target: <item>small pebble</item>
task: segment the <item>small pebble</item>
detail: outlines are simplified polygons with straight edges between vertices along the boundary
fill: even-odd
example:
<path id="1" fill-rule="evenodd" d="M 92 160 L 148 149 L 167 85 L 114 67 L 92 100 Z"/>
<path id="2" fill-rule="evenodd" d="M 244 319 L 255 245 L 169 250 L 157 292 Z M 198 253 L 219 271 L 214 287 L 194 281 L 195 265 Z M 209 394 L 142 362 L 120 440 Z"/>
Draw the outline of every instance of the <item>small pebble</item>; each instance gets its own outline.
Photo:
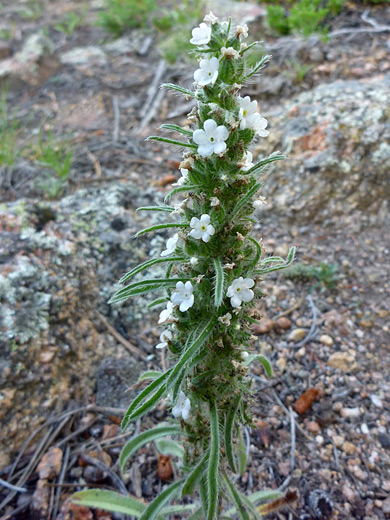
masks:
<path id="1" fill-rule="evenodd" d="M 383 404 L 380 398 L 377 396 L 373 394 L 369 396 L 371 401 L 376 407 L 381 408 L 383 407 Z"/>
<path id="2" fill-rule="evenodd" d="M 324 437 L 320 435 L 317 435 L 315 438 L 315 439 L 317 443 L 317 444 L 322 445 L 323 445 L 324 441 Z"/>
<path id="3" fill-rule="evenodd" d="M 287 339 L 296 343 L 304 339 L 306 336 L 308 332 L 306 329 L 299 328 L 291 331 Z"/>
<path id="4" fill-rule="evenodd" d="M 343 445 L 345 441 L 345 438 L 342 436 L 337 435 L 333 437 L 333 441 L 335 445 L 337 448 L 341 448 Z"/>
<path id="5" fill-rule="evenodd" d="M 321 335 L 319 339 L 320 343 L 324 345 L 329 347 L 333 345 L 333 340 L 331 336 L 324 334 L 325 335 Z"/>
<path id="6" fill-rule="evenodd" d="M 354 408 L 342 408 L 340 412 L 342 417 L 348 419 L 352 419 L 360 417 L 361 413 L 360 408 L 356 407 Z"/>
<path id="7" fill-rule="evenodd" d="M 367 435 L 371 432 L 370 431 L 366 423 L 363 423 L 361 426 L 361 432 L 366 435 Z"/>
<path id="8" fill-rule="evenodd" d="M 320 427 L 318 423 L 314 421 L 309 421 L 306 426 L 307 430 L 314 434 L 318 433 L 320 431 Z"/>
<path id="9" fill-rule="evenodd" d="M 277 320 L 276 324 L 278 328 L 283 329 L 285 330 L 290 328 L 291 326 L 291 321 L 286 317 L 282 317 Z"/>
<path id="10" fill-rule="evenodd" d="M 342 451 L 347 454 L 350 455 L 352 455 L 356 450 L 356 446 L 350 442 L 348 441 L 346 441 L 342 446 Z"/>

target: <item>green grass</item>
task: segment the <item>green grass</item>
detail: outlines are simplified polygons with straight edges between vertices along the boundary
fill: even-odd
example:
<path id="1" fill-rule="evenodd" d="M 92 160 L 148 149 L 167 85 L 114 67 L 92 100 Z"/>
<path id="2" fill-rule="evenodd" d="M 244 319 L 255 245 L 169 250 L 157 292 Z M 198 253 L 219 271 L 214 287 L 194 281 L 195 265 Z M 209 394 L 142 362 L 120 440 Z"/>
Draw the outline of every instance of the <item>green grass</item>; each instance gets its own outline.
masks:
<path id="1" fill-rule="evenodd" d="M 0 112 L 1 116 L 0 131 L 0 166 L 13 166 L 20 152 L 17 148 L 17 138 L 19 130 L 19 125 L 17 121 L 10 119 L 7 101 L 7 94 L 6 91 L 1 94 L 0 101 Z"/>
<path id="2" fill-rule="evenodd" d="M 299 281 L 307 282 L 316 281 L 310 288 L 311 292 L 318 288 L 322 291 L 336 289 L 339 278 L 336 274 L 338 268 L 337 264 L 328 264 L 324 262 L 320 263 L 318 266 L 312 265 L 308 265 L 298 262 L 284 271 L 283 276 L 294 281 L 301 280 Z"/>
<path id="3" fill-rule="evenodd" d="M 201 20 L 203 16 L 202 9 L 202 0 L 174 0 L 168 3 L 155 0 L 106 0 L 105 7 L 99 16 L 97 24 L 114 37 L 119 37 L 133 28 L 139 28 L 147 30 L 158 30 L 158 46 L 164 58 L 170 63 L 174 63 L 179 56 L 185 56 L 193 47 L 189 42 L 191 35 L 191 31 Z"/>
<path id="4" fill-rule="evenodd" d="M 41 132 L 39 139 L 38 145 L 33 148 L 33 156 L 35 161 L 44 168 L 43 177 L 36 185 L 45 192 L 48 198 L 53 199 L 59 196 L 67 186 L 73 157 L 73 153 L 68 142 L 57 139 L 52 132 L 48 132 L 45 137 Z"/>
<path id="5" fill-rule="evenodd" d="M 342 9 L 346 0 L 300 0 L 286 2 L 281 5 L 280 3 L 267 5 L 267 20 L 269 27 L 279 34 L 284 35 L 292 33 L 300 34 L 307 37 L 314 33 L 318 33 L 326 35 L 328 29 L 325 23 L 329 17 L 337 15 Z"/>
<path id="6" fill-rule="evenodd" d="M 77 27 L 81 25 L 84 21 L 83 18 L 85 17 L 81 17 L 75 12 L 69 12 L 66 16 L 63 21 L 54 25 L 54 28 L 58 31 L 62 32 L 68 35 L 70 35 L 74 32 Z"/>

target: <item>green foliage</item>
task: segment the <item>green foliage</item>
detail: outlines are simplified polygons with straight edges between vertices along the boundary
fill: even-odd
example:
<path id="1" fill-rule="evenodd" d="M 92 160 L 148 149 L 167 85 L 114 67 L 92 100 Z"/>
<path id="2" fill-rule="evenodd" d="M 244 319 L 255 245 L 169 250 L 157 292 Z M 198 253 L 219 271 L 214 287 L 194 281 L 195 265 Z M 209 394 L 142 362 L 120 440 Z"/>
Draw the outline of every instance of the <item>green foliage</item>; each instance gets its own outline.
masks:
<path id="1" fill-rule="evenodd" d="M 6 166 L 10 167 L 14 165 L 16 159 L 20 152 L 17 148 L 17 140 L 19 123 L 15 119 L 11 120 L 9 113 L 7 103 L 7 92 L 3 90 L 0 100 L 0 113 L 1 117 L 0 128 L 0 166 Z"/>
<path id="2" fill-rule="evenodd" d="M 267 22 L 271 29 L 275 30 L 278 34 L 285 35 L 295 32 L 307 37 L 316 32 L 322 34 L 327 34 L 327 28 L 323 23 L 329 15 L 335 15 L 339 14 L 345 4 L 345 0 L 300 0 L 290 2 L 284 5 L 267 5 Z"/>
<path id="3" fill-rule="evenodd" d="M 155 12 L 157 8 L 157 4 L 156 0 L 106 0 L 104 11 L 99 14 L 97 25 L 101 26 L 115 37 L 118 37 L 125 32 L 128 28 L 145 27 L 149 18 L 151 13 Z"/>
<path id="4" fill-rule="evenodd" d="M 318 288 L 320 288 L 322 292 L 327 289 L 330 290 L 336 289 L 339 278 L 336 274 L 338 268 L 337 264 L 329 264 L 322 262 L 318 266 L 310 265 L 306 265 L 302 263 L 297 263 L 293 266 L 288 268 L 284 273 L 284 277 L 294 280 L 299 280 L 309 282 L 316 280 L 318 281 L 312 285 L 310 290 L 313 291 Z"/>
<path id="5" fill-rule="evenodd" d="M 290 31 L 290 27 L 287 15 L 285 8 L 281 5 L 267 5 L 267 21 L 270 27 L 278 33 L 282 35 L 287 35 Z"/>
<path id="6" fill-rule="evenodd" d="M 37 187 L 44 190 L 49 199 L 53 199 L 59 196 L 67 186 L 71 167 L 73 159 L 73 154 L 70 145 L 67 141 L 62 141 L 56 138 L 52 132 L 49 132 L 45 135 L 41 132 L 38 143 L 33 149 L 33 157 L 36 162 L 45 169 L 42 180 L 38 181 Z"/>
<path id="7" fill-rule="evenodd" d="M 298 61 L 292 60 L 286 60 L 287 65 L 288 65 L 290 70 L 288 70 L 284 73 L 292 80 L 293 83 L 299 84 L 303 82 L 306 75 L 313 67 L 310 65 L 305 64 Z"/>
<path id="8" fill-rule="evenodd" d="M 63 21 L 54 25 L 55 29 L 68 35 L 70 35 L 74 32 L 77 27 L 83 23 L 82 20 L 79 15 L 75 12 L 69 12 Z"/>

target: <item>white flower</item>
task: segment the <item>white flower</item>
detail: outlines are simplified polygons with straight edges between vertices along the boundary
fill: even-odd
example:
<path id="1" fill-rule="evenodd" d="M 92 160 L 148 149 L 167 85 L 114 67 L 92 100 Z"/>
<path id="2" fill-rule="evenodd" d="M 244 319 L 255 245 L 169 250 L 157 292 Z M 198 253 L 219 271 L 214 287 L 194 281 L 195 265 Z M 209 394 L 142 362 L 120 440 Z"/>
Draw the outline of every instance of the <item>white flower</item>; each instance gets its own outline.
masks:
<path id="1" fill-rule="evenodd" d="M 227 295 L 231 300 L 231 305 L 236 308 L 240 306 L 242 302 L 248 302 L 252 300 L 255 295 L 251 289 L 255 284 L 254 280 L 249 278 L 244 279 L 243 277 L 239 277 L 239 278 L 233 281 L 232 285 L 228 287 Z"/>
<path id="2" fill-rule="evenodd" d="M 219 321 L 227 326 L 231 325 L 230 324 L 230 321 L 232 317 L 232 315 L 228 312 L 227 314 L 218 318 L 218 322 Z"/>
<path id="3" fill-rule="evenodd" d="M 240 355 L 241 359 L 244 360 L 248 358 L 249 357 L 249 353 L 246 351 L 242 351 Z"/>
<path id="4" fill-rule="evenodd" d="M 210 199 L 210 203 L 211 207 L 219 207 L 220 205 L 220 200 L 216 197 L 211 197 Z"/>
<path id="5" fill-rule="evenodd" d="M 180 312 L 185 312 L 192 306 L 194 302 L 193 287 L 190 281 L 188 281 L 184 284 L 183 282 L 179 281 L 176 285 L 176 291 L 172 294 L 171 298 L 171 302 L 175 305 L 179 305 Z"/>
<path id="6" fill-rule="evenodd" d="M 255 209 L 258 209 L 262 207 L 260 206 L 267 204 L 266 199 L 264 196 L 259 196 L 259 198 L 253 202 L 253 205 Z"/>
<path id="7" fill-rule="evenodd" d="M 219 61 L 215 56 L 211 58 L 205 58 L 200 60 L 199 64 L 200 68 L 195 71 L 193 76 L 195 81 L 201 86 L 205 86 L 210 84 L 214 84 L 218 77 Z"/>
<path id="8" fill-rule="evenodd" d="M 199 220 L 197 217 L 192 217 L 190 224 L 191 228 L 193 228 L 189 234 L 189 235 L 196 239 L 200 239 L 204 242 L 208 242 L 210 238 L 210 235 L 214 235 L 215 229 L 210 223 L 210 216 L 207 214 L 203 214 Z"/>
<path id="9" fill-rule="evenodd" d="M 212 30 L 210 26 L 206 25 L 205 23 L 201 23 L 199 27 L 193 29 L 192 32 L 192 38 L 190 41 L 191 44 L 198 45 L 204 45 L 208 44 L 211 38 L 211 34 Z"/>
<path id="10" fill-rule="evenodd" d="M 265 130 L 268 123 L 266 119 L 261 116 L 257 111 L 257 101 L 251 101 L 250 96 L 243 97 L 237 97 L 240 105 L 239 116 L 240 124 L 240 128 L 243 129 L 249 128 L 255 130 L 256 133 L 262 137 L 266 137 L 269 135 L 269 131 Z"/>
<path id="11" fill-rule="evenodd" d="M 222 56 L 226 56 L 228 58 L 232 58 L 236 59 L 240 58 L 240 55 L 238 51 L 231 47 L 227 48 L 223 47 L 222 46 L 221 51 Z"/>
<path id="12" fill-rule="evenodd" d="M 209 13 L 209 14 L 206 15 L 204 19 L 204 22 L 209 22 L 213 25 L 217 23 L 218 19 L 212 12 L 211 10 Z"/>
<path id="13" fill-rule="evenodd" d="M 195 130 L 193 134 L 193 139 L 196 144 L 198 144 L 198 153 L 203 157 L 210 157 L 213 153 L 222 154 L 226 149 L 226 144 L 225 142 L 229 135 L 228 129 L 224 125 L 217 126 L 217 123 L 213 119 L 209 119 L 204 122 L 204 129 Z"/>
<path id="14" fill-rule="evenodd" d="M 166 250 L 162 251 L 160 255 L 164 257 L 169 255 L 173 253 L 175 250 L 179 237 L 177 233 L 175 233 L 172 237 L 167 240 L 166 246 Z"/>
<path id="15" fill-rule="evenodd" d="M 188 177 L 189 170 L 184 168 L 182 168 L 180 169 L 182 176 L 182 177 L 178 179 L 178 181 L 177 182 L 172 184 L 172 186 L 181 186 L 187 181 Z"/>
<path id="16" fill-rule="evenodd" d="M 168 343 L 172 338 L 172 332 L 168 330 L 166 330 L 162 332 L 160 336 L 160 343 L 154 347 L 157 349 L 161 349 L 167 347 Z"/>
<path id="17" fill-rule="evenodd" d="M 188 419 L 190 410 L 191 408 L 191 404 L 190 399 L 186 397 L 183 391 L 180 391 L 179 396 L 175 405 L 172 409 L 172 413 L 175 418 L 177 418 L 181 416 L 185 421 Z"/>
<path id="18" fill-rule="evenodd" d="M 237 37 L 242 34 L 244 38 L 247 38 L 248 36 L 248 28 L 247 24 L 242 25 L 244 26 L 238 25 L 237 28 Z"/>
<path id="19" fill-rule="evenodd" d="M 160 314 L 158 323 L 160 324 L 164 322 L 169 319 L 172 315 L 174 307 L 174 305 L 171 301 L 167 302 L 167 306 Z"/>
<path id="20" fill-rule="evenodd" d="M 253 161 L 252 163 L 253 158 L 253 154 L 249 151 L 247 151 L 244 155 L 240 163 L 238 164 L 241 166 L 240 169 L 241 171 L 246 172 L 250 170 L 254 165 Z"/>
<path id="21" fill-rule="evenodd" d="M 199 261 L 197 257 L 191 257 L 190 262 L 190 263 L 194 268 L 198 263 Z"/>

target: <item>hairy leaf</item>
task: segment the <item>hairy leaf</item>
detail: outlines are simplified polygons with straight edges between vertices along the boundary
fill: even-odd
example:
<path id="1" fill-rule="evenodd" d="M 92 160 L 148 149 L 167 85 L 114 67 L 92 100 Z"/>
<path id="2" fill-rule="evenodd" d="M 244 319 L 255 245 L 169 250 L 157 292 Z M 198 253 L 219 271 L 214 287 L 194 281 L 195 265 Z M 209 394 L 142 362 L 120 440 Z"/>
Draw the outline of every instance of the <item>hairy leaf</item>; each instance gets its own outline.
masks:
<path id="1" fill-rule="evenodd" d="M 215 282 L 214 299 L 214 303 L 217 308 L 221 305 L 224 295 L 224 272 L 221 260 L 220 258 L 213 258 L 214 265 L 215 271 Z"/>
<path id="2" fill-rule="evenodd" d="M 175 208 L 168 206 L 144 206 L 136 209 L 136 212 L 143 211 L 159 211 L 168 212 L 170 213 L 175 210 Z"/>
<path id="3" fill-rule="evenodd" d="M 177 424 L 172 424 L 174 425 L 160 426 L 156 427 L 148 430 L 138 435 L 125 444 L 121 452 L 119 460 L 120 464 L 120 468 L 123 473 L 127 462 L 134 452 L 142 446 L 150 442 L 160 438 L 165 437 L 169 435 L 177 434 L 181 432 L 181 427 Z"/>
<path id="4" fill-rule="evenodd" d="M 257 192 L 260 188 L 261 187 L 261 183 L 256 183 L 247 193 L 244 197 L 239 200 L 235 206 L 230 214 L 230 221 L 241 209 Z"/>
<path id="5" fill-rule="evenodd" d="M 175 132 L 179 133 L 188 137 L 192 137 L 193 133 L 193 132 L 179 126 L 175 124 L 164 124 L 159 128 L 171 131 L 175 131 Z"/>
<path id="6" fill-rule="evenodd" d="M 235 427 L 235 416 L 241 401 L 241 396 L 237 401 L 234 407 L 230 408 L 226 414 L 225 421 L 225 445 L 226 457 L 229 465 L 231 469 L 234 473 L 237 473 L 237 467 L 234 455 L 233 448 L 233 431 Z"/>
<path id="7" fill-rule="evenodd" d="M 108 303 L 110 304 L 122 301 L 127 299 L 132 296 L 144 294 L 163 288 L 171 288 L 176 286 L 177 282 L 181 281 L 185 282 L 189 280 L 188 278 L 181 278 L 167 279 L 166 278 L 162 279 L 146 280 L 139 282 L 133 283 L 121 289 L 112 296 Z"/>
<path id="8" fill-rule="evenodd" d="M 264 356 L 260 354 L 251 354 L 241 363 L 245 366 L 249 366 L 253 361 L 259 361 L 263 366 L 265 370 L 268 377 L 271 378 L 272 376 L 272 366 L 269 360 Z"/>
<path id="9" fill-rule="evenodd" d="M 160 142 L 162 142 L 188 148 L 196 149 L 197 147 L 196 145 L 188 143 L 184 143 L 180 141 L 175 140 L 166 138 L 159 136 L 149 136 L 146 140 L 148 141 L 152 140 Z"/>
<path id="10" fill-rule="evenodd" d="M 161 85 L 160 84 L 160 88 L 164 88 L 170 90 L 176 91 L 181 93 L 185 95 L 185 96 L 194 97 L 195 97 L 195 92 L 193 92 L 180 86 L 174 84 L 166 83 Z"/>
<path id="11" fill-rule="evenodd" d="M 208 461 L 208 477 L 207 481 L 208 501 L 207 520 L 215 520 L 217 516 L 219 489 L 218 481 L 219 473 L 220 442 L 218 412 L 214 401 L 210 401 L 209 405 L 210 419 L 210 455 Z"/>
<path id="12" fill-rule="evenodd" d="M 196 487 L 202 478 L 207 466 L 207 462 L 209 454 L 207 451 L 203 457 L 202 457 L 200 461 L 195 467 L 187 478 L 183 487 L 182 492 L 182 496 L 194 493 Z"/>
<path id="13" fill-rule="evenodd" d="M 157 258 L 146 261 L 134 268 L 130 271 L 124 275 L 122 277 L 118 282 L 118 284 L 123 284 L 132 277 L 146 269 L 154 265 L 170 261 L 171 262 L 181 262 L 186 259 L 182 256 L 168 256 L 170 257 Z"/>
<path id="14" fill-rule="evenodd" d="M 171 369 L 168 370 L 158 378 L 151 383 L 142 391 L 136 397 L 132 402 L 129 407 L 122 421 L 121 427 L 124 429 L 127 427 L 130 421 L 129 417 L 131 416 L 132 412 L 138 408 L 143 402 L 161 386 L 165 383 L 166 378 L 170 375 Z"/>
<path id="15" fill-rule="evenodd" d="M 186 227 L 187 225 L 188 224 L 172 223 L 163 223 L 161 224 L 157 224 L 139 231 L 134 235 L 134 238 L 137 238 L 142 235 L 151 232 L 162 229 L 174 228 L 181 227 Z"/>
<path id="16" fill-rule="evenodd" d="M 177 495 L 184 481 L 180 480 L 181 481 L 176 482 L 166 489 L 159 494 L 149 505 L 145 510 L 141 516 L 141 520 L 154 520 L 157 516 L 162 510 L 165 505 Z"/>
<path id="17" fill-rule="evenodd" d="M 155 443 L 157 450 L 163 455 L 171 455 L 180 459 L 183 459 L 185 451 L 183 446 L 177 442 L 170 439 L 158 439 Z"/>
<path id="18" fill-rule="evenodd" d="M 222 478 L 227 490 L 229 493 L 235 506 L 239 516 L 240 520 L 250 520 L 249 515 L 245 507 L 241 497 L 238 491 L 237 491 L 228 477 L 224 472 Z"/>
<path id="19" fill-rule="evenodd" d="M 146 508 L 145 504 L 128 496 L 121 495 L 116 492 L 103 489 L 89 489 L 87 490 L 78 492 L 73 494 L 71 498 L 74 503 L 80 506 L 93 507 L 113 512 L 120 513 L 140 518 L 143 512 Z"/>

